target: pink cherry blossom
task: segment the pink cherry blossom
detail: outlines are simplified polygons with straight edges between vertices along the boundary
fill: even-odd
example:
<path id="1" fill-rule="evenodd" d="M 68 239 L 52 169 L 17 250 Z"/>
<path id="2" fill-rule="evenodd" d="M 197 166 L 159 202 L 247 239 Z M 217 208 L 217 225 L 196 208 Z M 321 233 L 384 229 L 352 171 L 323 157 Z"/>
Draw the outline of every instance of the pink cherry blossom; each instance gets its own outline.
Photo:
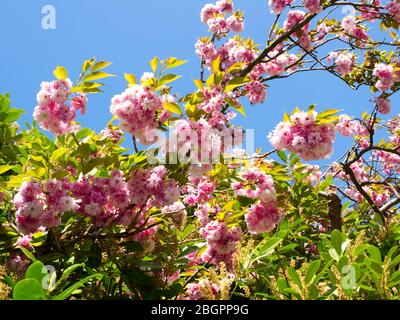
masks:
<path id="1" fill-rule="evenodd" d="M 304 160 L 315 160 L 327 158 L 333 152 L 333 143 L 335 139 L 335 132 L 333 124 L 320 124 L 316 123 L 317 112 L 313 111 L 314 112 L 297 112 L 291 116 L 291 122 L 280 122 L 277 126 L 268 136 L 270 143 L 276 148 L 280 150 L 287 150 L 298 155 Z"/>

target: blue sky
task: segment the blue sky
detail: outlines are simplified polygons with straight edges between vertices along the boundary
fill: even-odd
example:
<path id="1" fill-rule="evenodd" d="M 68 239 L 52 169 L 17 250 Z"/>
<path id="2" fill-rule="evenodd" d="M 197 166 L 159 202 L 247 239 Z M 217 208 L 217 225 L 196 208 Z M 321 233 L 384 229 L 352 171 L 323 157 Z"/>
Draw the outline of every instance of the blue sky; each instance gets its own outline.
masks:
<path id="1" fill-rule="evenodd" d="M 110 118 L 109 107 L 112 96 L 123 91 L 126 85 L 123 72 L 134 73 L 139 76 L 145 71 L 149 71 L 148 61 L 155 55 L 163 58 L 173 56 L 190 61 L 176 71 L 184 77 L 176 82 L 175 91 L 182 96 L 194 89 L 192 79 L 199 79 L 199 61 L 194 52 L 194 45 L 198 37 L 207 35 L 206 26 L 201 23 L 199 17 L 200 8 L 209 1 L 192 0 L 146 1 L 124 0 L 45 0 L 2 0 L 0 7 L 0 34 L 2 43 L 0 53 L 0 93 L 9 92 L 15 106 L 26 110 L 22 123 L 26 121 L 31 122 L 36 96 L 42 80 L 53 80 L 52 70 L 58 65 L 66 66 L 72 79 L 78 76 L 83 61 L 94 56 L 99 59 L 115 62 L 108 70 L 119 77 L 107 79 L 105 93 L 90 96 L 87 116 L 78 118 L 83 127 L 90 127 L 100 132 Z M 246 128 L 255 128 L 256 139 L 255 144 L 265 150 L 272 149 L 265 137 L 282 118 L 285 111 L 289 112 L 297 106 L 305 109 L 309 104 L 317 103 L 319 110 L 334 108 L 344 109 L 347 113 L 358 116 L 365 110 L 371 110 L 371 95 L 366 87 L 356 93 L 339 80 L 331 75 L 322 72 L 297 75 L 288 79 L 276 80 L 270 83 L 268 98 L 263 105 L 246 106 L 247 117 L 239 115 L 236 123 Z M 235 0 L 235 6 L 245 12 L 246 29 L 243 35 L 252 37 L 260 45 L 265 42 L 267 30 L 273 19 L 265 0 Z M 40 26 L 43 16 L 41 12 L 43 5 L 52 5 L 56 8 L 57 20 L 57 30 L 45 30 Z M 333 158 L 341 154 L 352 139 L 338 137 Z M 395 96 L 392 100 L 393 112 L 397 112 L 400 100 Z"/>

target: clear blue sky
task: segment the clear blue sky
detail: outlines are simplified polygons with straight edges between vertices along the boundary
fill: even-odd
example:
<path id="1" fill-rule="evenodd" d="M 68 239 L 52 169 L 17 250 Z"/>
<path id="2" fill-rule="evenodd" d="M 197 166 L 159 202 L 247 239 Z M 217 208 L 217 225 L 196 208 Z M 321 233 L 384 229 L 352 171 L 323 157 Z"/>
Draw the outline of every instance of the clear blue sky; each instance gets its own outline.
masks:
<path id="1" fill-rule="evenodd" d="M 124 90 L 126 83 L 122 76 L 124 72 L 134 73 L 139 76 L 145 71 L 149 70 L 148 62 L 155 54 L 163 58 L 171 56 L 189 60 L 189 63 L 175 70 L 184 77 L 176 82 L 176 90 L 181 96 L 194 89 L 192 79 L 199 79 L 199 61 L 194 52 L 194 44 L 198 38 L 207 34 L 206 26 L 200 22 L 199 13 L 203 5 L 210 1 L 194 0 L 145 1 L 125 0 L 45 0 L 2 0 L 0 6 L 0 28 L 1 44 L 0 55 L 0 93 L 10 92 L 15 107 L 26 109 L 21 125 L 26 121 L 31 122 L 36 97 L 41 81 L 53 79 L 52 70 L 58 65 L 66 66 L 72 79 L 78 76 L 83 61 L 94 56 L 99 59 L 115 62 L 108 70 L 119 77 L 105 80 L 109 85 L 103 94 L 91 95 L 89 99 L 88 115 L 78 118 L 82 125 L 100 131 L 110 118 L 109 107 L 112 96 Z M 285 111 L 289 112 L 297 106 L 304 108 L 313 103 L 318 103 L 318 110 L 333 108 L 345 109 L 347 113 L 358 116 L 365 110 L 371 110 L 370 95 L 368 88 L 355 92 L 338 79 L 322 72 L 297 75 L 291 78 L 271 82 L 267 99 L 263 105 L 246 106 L 247 118 L 239 115 L 236 123 L 246 128 L 255 128 L 256 146 L 266 150 L 272 149 L 265 137 L 282 118 Z M 265 42 L 267 30 L 272 21 L 273 16 L 269 11 L 266 0 L 236 0 L 234 4 L 245 12 L 246 29 L 243 35 L 253 37 L 257 43 L 261 44 Z M 57 16 L 57 30 L 43 30 L 41 26 L 43 16 L 41 12 L 43 5 L 55 5 Z M 334 157 L 340 155 L 352 139 L 337 138 Z M 398 113 L 399 97 L 392 99 L 393 113 Z"/>

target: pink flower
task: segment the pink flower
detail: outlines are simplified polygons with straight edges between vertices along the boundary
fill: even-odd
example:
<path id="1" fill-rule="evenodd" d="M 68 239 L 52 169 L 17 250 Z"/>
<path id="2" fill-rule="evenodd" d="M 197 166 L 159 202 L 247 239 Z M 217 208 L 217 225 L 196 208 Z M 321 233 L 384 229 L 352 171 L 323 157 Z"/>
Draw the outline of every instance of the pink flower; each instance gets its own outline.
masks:
<path id="1" fill-rule="evenodd" d="M 74 122 L 76 115 L 76 110 L 80 110 L 83 115 L 86 111 L 87 98 L 83 95 L 79 95 L 72 98 L 68 102 L 69 91 L 72 85 L 71 81 L 68 79 L 66 80 L 57 80 L 50 82 L 42 82 L 40 91 L 37 95 L 37 100 L 38 104 L 35 108 L 33 116 L 43 129 L 47 130 L 56 135 L 63 135 L 67 133 L 76 131 L 79 127 Z"/>
<path id="2" fill-rule="evenodd" d="M 357 39 L 364 41 L 368 40 L 369 38 L 368 34 L 366 32 L 363 27 L 359 26 L 359 25 L 355 16 L 347 16 L 342 19 L 342 27 L 345 32 L 349 35 Z"/>
<path id="3" fill-rule="evenodd" d="M 400 23 L 400 2 L 396 0 L 392 0 L 386 5 L 385 9 L 388 10 L 389 14 L 392 15 L 395 20 Z"/>
<path id="4" fill-rule="evenodd" d="M 139 85 L 133 85 L 125 90 L 122 94 L 114 96 L 111 103 L 110 112 L 121 121 L 120 126 L 121 130 L 131 133 L 138 138 L 141 143 L 147 143 L 147 133 L 152 130 L 157 128 L 170 117 L 170 113 L 164 110 L 161 98 L 158 94 L 152 92 L 150 88 Z"/>
<path id="5" fill-rule="evenodd" d="M 231 0 L 221 0 L 216 2 L 216 6 L 221 12 L 228 13 L 232 13 L 234 8 Z"/>
<path id="6" fill-rule="evenodd" d="M 368 132 L 364 125 L 362 125 L 360 121 L 356 120 L 354 120 L 349 116 L 344 114 L 339 116 L 339 121 L 337 125 L 336 126 L 336 130 L 341 134 L 344 136 L 364 135 L 368 133 Z"/>
<path id="7" fill-rule="evenodd" d="M 316 14 L 320 13 L 323 9 L 323 8 L 320 3 L 320 0 L 304 0 L 304 5 L 307 10 L 312 14 Z"/>
<path id="8" fill-rule="evenodd" d="M 379 90 L 384 91 L 388 90 L 393 86 L 394 82 L 394 70 L 392 66 L 391 65 L 387 65 L 383 63 L 380 63 L 376 64 L 373 71 L 373 75 L 377 77 L 378 81 L 376 82 L 375 87 Z"/>
<path id="9" fill-rule="evenodd" d="M 127 183 L 127 190 L 129 190 L 134 204 L 139 207 L 143 206 L 147 202 L 149 206 L 167 206 L 172 204 L 178 200 L 180 193 L 173 179 L 168 179 L 166 169 L 164 166 L 158 166 L 153 168 L 147 169 L 140 168 L 133 172 L 132 176 Z"/>
<path id="10" fill-rule="evenodd" d="M 364 6 L 366 7 L 359 7 L 362 19 L 370 20 L 371 21 L 375 21 L 375 19 L 379 18 L 380 14 L 380 10 L 376 8 L 370 7 Z M 381 4 L 380 0 L 372 0 L 372 2 L 370 4 L 375 6 L 380 8 Z"/>
<path id="11" fill-rule="evenodd" d="M 207 251 L 203 254 L 202 259 L 205 262 L 211 261 L 209 262 L 216 264 L 223 262 L 228 265 L 228 268 L 232 263 L 232 256 L 236 249 L 237 244 L 241 239 L 241 231 L 239 227 L 234 227 L 230 229 L 222 222 L 214 220 L 210 222 L 204 227 L 200 229 L 200 233 L 201 237 L 207 241 Z"/>
<path id="12" fill-rule="evenodd" d="M 86 114 L 87 99 L 86 94 L 81 94 L 77 96 L 76 96 L 71 99 L 71 104 L 75 111 L 81 110 L 80 111 L 83 116 L 84 115 Z"/>
<path id="13" fill-rule="evenodd" d="M 294 1 L 292 0 L 269 0 L 268 3 L 271 9 L 271 13 L 272 12 L 276 14 L 279 14 L 284 10 L 286 6 L 291 4 Z"/>
<path id="14" fill-rule="evenodd" d="M 202 280 L 198 283 L 191 283 L 187 285 L 187 291 L 188 299 L 191 300 L 201 300 L 207 298 L 205 297 L 204 297 L 202 291 L 203 293 L 206 289 L 208 291 L 206 292 L 211 292 L 215 298 L 216 299 L 217 299 L 219 290 L 218 286 L 208 280 Z"/>
<path id="15" fill-rule="evenodd" d="M 209 31 L 217 35 L 220 35 L 228 33 L 230 31 L 229 29 L 229 25 L 227 21 L 224 17 L 218 16 L 217 17 L 209 19 L 207 22 L 209 29 Z"/>
<path id="16" fill-rule="evenodd" d="M 349 32 L 356 28 L 357 24 L 356 17 L 351 15 L 347 16 L 342 19 L 342 24 L 341 24 L 344 31 Z"/>
<path id="17" fill-rule="evenodd" d="M 114 143 L 119 143 L 123 135 L 123 133 L 121 130 L 108 127 L 99 132 L 101 133 L 99 134 L 105 138 L 112 139 L 110 140 Z"/>
<path id="18" fill-rule="evenodd" d="M 271 176 L 266 174 L 257 168 L 253 168 L 251 169 L 245 169 L 240 173 L 240 177 L 247 182 L 246 185 L 249 185 L 245 188 L 243 187 L 243 183 L 236 183 L 232 184 L 232 188 L 234 191 L 235 196 L 243 196 L 254 199 L 260 199 L 264 202 L 270 202 L 276 200 L 274 182 Z"/>
<path id="19" fill-rule="evenodd" d="M 333 147 L 333 143 L 335 139 L 335 132 L 333 124 L 320 124 L 316 123 L 316 119 L 317 113 L 315 112 L 297 112 L 291 116 L 291 122 L 280 122 L 277 126 L 268 136 L 270 143 L 276 148 L 280 150 L 287 150 L 296 154 L 304 160 L 317 160 L 327 158 L 332 153 Z"/>
<path id="20" fill-rule="evenodd" d="M 318 25 L 317 29 L 318 35 L 318 39 L 320 40 L 325 37 L 325 35 L 331 32 L 333 28 L 329 26 L 328 26 L 324 23 L 322 23 Z"/>
<path id="21" fill-rule="evenodd" d="M 265 87 L 262 82 L 258 81 L 254 81 L 249 83 L 248 83 L 244 86 L 244 90 L 246 90 L 247 91 L 246 96 L 248 98 L 250 102 L 254 104 L 261 103 L 265 100 L 266 96 L 266 91 Z"/>
<path id="22" fill-rule="evenodd" d="M 28 234 L 18 238 L 14 246 L 21 247 L 28 249 L 32 249 L 33 248 L 31 244 L 32 238 L 32 234 Z"/>
<path id="23" fill-rule="evenodd" d="M 259 234 L 270 231 L 278 225 L 281 220 L 283 216 L 281 211 L 276 206 L 275 202 L 266 203 L 260 202 L 254 205 L 250 208 L 245 216 L 246 223 L 248 229 L 251 234 Z"/>
<path id="24" fill-rule="evenodd" d="M 389 100 L 382 98 L 378 98 L 375 100 L 375 104 L 376 102 L 378 112 L 383 113 L 381 114 L 386 114 L 390 113 L 391 109 L 391 105 L 389 101 Z"/>
<path id="25" fill-rule="evenodd" d="M 335 63 L 336 65 L 335 70 L 340 74 L 343 76 L 351 72 L 354 66 L 354 59 L 352 54 L 350 53 L 339 53 L 335 59 Z"/>
<path id="26" fill-rule="evenodd" d="M 229 28 L 232 32 L 239 33 L 243 31 L 244 29 L 244 22 L 243 18 L 233 15 L 228 18 L 227 18 L 226 22 L 228 23 Z"/>
<path id="27" fill-rule="evenodd" d="M 213 43 L 208 38 L 204 38 L 197 41 L 195 47 L 196 49 L 196 53 L 199 58 L 204 61 L 206 65 L 211 65 L 212 61 L 216 59 L 218 55 L 217 56 L 217 51 Z"/>
<path id="28" fill-rule="evenodd" d="M 214 17 L 220 13 L 220 9 L 216 6 L 212 4 L 207 4 L 202 8 L 201 12 L 200 17 L 201 15 L 201 20 L 203 23 L 207 23 L 209 19 L 213 18 Z"/>
<path id="29" fill-rule="evenodd" d="M 290 10 L 287 15 L 287 17 L 283 25 L 285 31 L 288 31 L 292 29 L 303 20 L 306 14 L 303 11 L 299 10 Z"/>

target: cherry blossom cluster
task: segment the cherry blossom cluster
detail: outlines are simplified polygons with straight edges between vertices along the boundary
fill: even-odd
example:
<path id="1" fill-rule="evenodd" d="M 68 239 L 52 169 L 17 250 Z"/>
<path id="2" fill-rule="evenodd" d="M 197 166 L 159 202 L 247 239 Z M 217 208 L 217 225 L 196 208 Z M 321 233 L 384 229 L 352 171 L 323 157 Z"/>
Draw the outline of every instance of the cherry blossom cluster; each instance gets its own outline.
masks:
<path id="1" fill-rule="evenodd" d="M 142 143 L 146 144 L 146 132 L 150 131 L 157 128 L 171 116 L 170 112 L 164 109 L 161 97 L 155 93 L 148 87 L 136 84 L 130 86 L 121 94 L 114 96 L 111 103 L 110 112 L 114 115 L 121 121 L 120 126 L 121 130 L 128 132 L 135 136 Z"/>
<path id="2" fill-rule="evenodd" d="M 352 53 L 339 53 L 335 51 L 333 52 L 332 52 L 328 55 L 327 60 L 329 62 L 334 60 L 335 66 L 336 64 L 335 69 L 339 74 L 343 76 L 351 72 L 354 66 L 354 57 Z"/>
<path id="3" fill-rule="evenodd" d="M 69 211 L 77 209 L 76 201 L 70 196 L 68 191 L 71 187 L 70 183 L 66 180 L 50 180 L 42 184 L 42 183 L 31 181 L 23 183 L 17 193 L 14 197 L 13 202 L 16 209 L 16 220 L 19 231 L 24 234 L 27 234 L 35 232 L 42 226 L 51 228 L 60 224 L 60 214 Z"/>
<path id="4" fill-rule="evenodd" d="M 390 134 L 389 139 L 392 144 L 399 146 L 400 144 L 400 124 L 399 119 L 400 115 L 398 115 L 398 116 L 392 119 L 389 123 L 388 129 L 389 129 Z"/>
<path id="5" fill-rule="evenodd" d="M 111 139 L 112 142 L 116 144 L 120 141 L 123 135 L 123 133 L 121 130 L 110 127 L 105 127 L 99 134 L 105 138 Z"/>
<path id="6" fill-rule="evenodd" d="M 269 61 L 265 63 L 260 63 L 254 68 L 250 74 L 250 77 L 255 80 L 259 79 L 263 74 L 267 74 L 270 76 L 277 76 L 281 75 L 286 72 L 292 72 L 296 70 L 296 62 L 300 59 L 294 54 L 289 54 L 286 52 L 280 52 L 281 47 L 276 49 L 272 51 L 267 55 Z"/>
<path id="7" fill-rule="evenodd" d="M 276 128 L 269 134 L 268 138 L 271 144 L 276 148 L 280 150 L 287 150 L 298 155 L 298 156 L 304 160 L 316 160 L 328 158 L 333 150 L 333 143 L 335 139 L 335 129 L 333 124 L 319 124 L 317 121 L 318 112 L 313 111 L 309 112 L 296 112 L 290 117 L 290 121 L 284 121 L 278 124 Z"/>
<path id="8" fill-rule="evenodd" d="M 228 0 L 221 0 L 216 2 L 216 4 L 206 4 L 201 11 L 201 22 L 208 24 L 209 31 L 219 36 L 225 35 L 231 31 L 237 33 L 243 31 L 244 27 L 244 22 L 243 15 L 240 11 L 233 12 L 234 9 L 232 1 Z"/>
<path id="9" fill-rule="evenodd" d="M 173 221 L 175 223 L 180 226 L 185 220 L 186 222 L 187 213 L 186 209 L 182 202 L 178 201 L 177 201 L 172 204 L 167 206 L 164 206 L 161 211 L 166 217 L 170 217 Z"/>
<path id="10" fill-rule="evenodd" d="M 286 19 L 283 24 L 284 31 L 289 31 L 296 27 L 300 23 L 305 19 L 306 13 L 300 10 L 290 10 L 287 14 Z M 299 46 L 304 50 L 311 50 L 312 46 L 312 40 L 310 35 L 308 31 L 309 23 L 307 23 L 298 31 L 291 35 L 299 38 Z"/>
<path id="11" fill-rule="evenodd" d="M 380 98 L 376 98 L 375 101 L 377 107 L 377 111 L 380 113 L 385 114 L 385 115 L 390 113 L 391 111 L 391 106 L 390 101 L 384 98 L 378 97 Z"/>
<path id="12" fill-rule="evenodd" d="M 50 180 L 44 183 L 30 181 L 23 184 L 14 198 L 13 202 L 17 210 L 16 217 L 18 228 L 23 234 L 35 233 L 41 226 L 50 228 L 57 226 L 60 222 L 60 215 L 66 212 L 73 211 L 92 218 L 94 225 L 101 227 L 113 224 L 122 225 L 129 225 L 136 216 L 137 209 L 146 209 L 155 206 L 166 206 L 172 204 L 179 199 L 180 191 L 173 179 L 168 179 L 166 175 L 166 169 L 163 165 L 150 169 L 137 169 L 128 181 L 122 176 L 122 172 L 118 170 L 113 171 L 110 178 L 106 178 L 91 176 L 85 177 L 75 182 L 70 182 L 66 179 L 60 180 Z"/>
<path id="13" fill-rule="evenodd" d="M 234 191 L 235 196 L 244 196 L 253 199 L 260 200 L 250 208 L 245 216 L 247 227 L 250 233 L 254 234 L 258 234 L 272 230 L 281 220 L 282 216 L 282 212 L 277 208 L 276 193 L 273 178 L 257 168 L 250 169 L 243 169 L 240 174 L 240 178 L 246 182 L 236 182 L 232 184 L 232 188 Z"/>
<path id="14" fill-rule="evenodd" d="M 267 203 L 263 202 L 259 202 L 251 206 L 245 216 L 246 223 L 248 229 L 251 234 L 260 234 L 264 232 L 267 232 L 273 229 L 279 224 L 283 217 L 282 211 L 277 207 L 276 201 L 271 201 Z"/>
<path id="15" fill-rule="evenodd" d="M 187 299 L 192 300 L 202 300 L 210 297 L 205 296 L 209 294 L 210 294 L 216 298 L 214 299 L 217 299 L 219 291 L 219 289 L 217 285 L 208 280 L 202 279 L 204 280 L 201 280 L 197 283 L 191 283 L 187 285 Z"/>
<path id="16" fill-rule="evenodd" d="M 307 164 L 303 165 L 298 165 L 298 166 L 303 168 L 301 172 L 306 175 L 304 179 L 306 182 L 314 186 L 318 184 L 322 175 L 322 174 L 318 165 L 312 165 Z"/>
<path id="17" fill-rule="evenodd" d="M 373 188 L 366 186 L 368 187 L 363 187 L 364 191 L 368 194 L 372 201 L 379 207 L 384 205 L 390 198 L 391 193 L 389 190 L 385 189 L 375 190 Z M 345 189 L 345 193 L 347 196 L 360 203 L 364 200 L 364 196 L 358 191 L 354 189 L 350 188 Z"/>
<path id="18" fill-rule="evenodd" d="M 275 200 L 276 196 L 273 178 L 257 168 L 253 168 L 249 169 L 243 169 L 239 175 L 241 179 L 245 180 L 245 182 L 233 182 L 232 187 L 235 196 L 244 196 L 253 199 L 259 199 L 264 202 L 269 202 Z"/>
<path id="19" fill-rule="evenodd" d="M 367 135 L 368 131 L 364 124 L 358 120 L 356 120 L 349 116 L 345 114 L 343 114 L 339 116 L 339 120 L 337 124 L 336 125 L 336 131 L 338 131 L 341 135 L 346 136 L 363 135 Z"/>
<path id="20" fill-rule="evenodd" d="M 272 12 L 276 14 L 280 14 L 285 8 L 287 6 L 293 3 L 295 1 L 293 0 L 269 0 L 268 3 Z"/>
<path id="21" fill-rule="evenodd" d="M 187 185 L 183 187 L 183 191 L 186 195 L 183 201 L 190 206 L 195 206 L 196 204 L 200 204 L 208 201 L 213 197 L 213 193 L 216 187 L 215 183 L 211 181 L 205 175 L 201 178 L 196 180 L 197 183 L 194 185 Z"/>
<path id="22" fill-rule="evenodd" d="M 200 233 L 201 237 L 205 239 L 207 243 L 207 250 L 203 253 L 201 257 L 204 262 L 210 262 L 216 264 L 223 262 L 228 266 L 230 266 L 232 262 L 232 256 L 236 249 L 237 244 L 241 239 L 241 228 L 237 227 L 228 228 L 224 222 L 216 220 L 213 220 L 204 227 L 200 228 Z"/>
<path id="23" fill-rule="evenodd" d="M 220 210 L 220 208 L 216 206 L 211 207 L 208 203 L 203 203 L 205 204 L 200 204 L 196 210 L 194 211 L 194 215 L 196 216 L 200 223 L 202 227 L 205 227 L 210 221 L 210 216 L 216 216 L 216 215 Z"/>
<path id="24" fill-rule="evenodd" d="M 361 26 L 356 17 L 352 15 L 351 15 L 344 17 L 342 20 L 342 24 L 341 24 L 345 34 L 358 40 L 361 40 L 361 46 L 364 46 L 364 42 L 368 40 L 369 38 L 368 34 L 366 32 L 363 27 L 364 26 Z"/>
<path id="25" fill-rule="evenodd" d="M 399 23 L 400 23 L 400 2 L 396 0 L 391 0 L 385 7 L 389 14 L 393 16 L 394 19 Z"/>
<path id="26" fill-rule="evenodd" d="M 128 224 L 133 218 L 135 214 L 132 210 L 126 210 L 131 203 L 131 195 L 126 182 L 122 174 L 119 170 L 114 170 L 110 178 L 104 178 L 91 176 L 83 178 L 71 185 L 71 189 L 72 193 L 78 204 L 77 212 L 81 214 L 92 218 L 95 225 L 99 227 L 107 226 L 111 224 Z"/>
<path id="27" fill-rule="evenodd" d="M 400 156 L 399 156 L 395 154 L 383 151 L 377 150 L 379 151 L 374 151 L 374 152 L 373 156 L 381 163 L 383 172 L 386 174 L 390 175 L 391 174 L 400 173 Z"/>
<path id="28" fill-rule="evenodd" d="M 68 78 L 64 80 L 57 80 L 50 82 L 41 82 L 41 89 L 37 95 L 37 105 L 34 111 L 34 118 L 40 125 L 44 129 L 49 131 L 55 135 L 64 135 L 64 134 L 76 131 L 79 127 L 74 121 L 76 116 L 76 111 L 80 110 L 82 114 L 86 113 L 87 98 L 85 94 L 80 94 L 70 97 L 70 91 L 72 84 Z"/>
<path id="29" fill-rule="evenodd" d="M 369 176 L 362 160 L 361 159 L 350 165 L 350 169 L 353 171 L 354 175 L 359 182 L 367 182 L 369 178 Z M 349 181 L 349 176 L 345 173 L 342 167 L 339 163 L 335 162 L 334 162 L 332 166 L 335 177 L 336 176 L 340 178 L 345 181 Z"/>
<path id="30" fill-rule="evenodd" d="M 134 171 L 127 183 L 127 187 L 131 194 L 132 203 L 139 207 L 145 206 L 151 207 L 155 206 L 159 207 L 171 205 L 179 199 L 180 191 L 175 180 L 167 177 L 167 170 L 165 166 L 160 165 L 155 167 L 146 169 L 140 168 Z"/>
<path id="31" fill-rule="evenodd" d="M 377 77 L 378 80 L 375 85 L 376 88 L 381 91 L 386 91 L 390 89 L 393 85 L 394 83 L 394 70 L 393 66 L 382 63 L 377 63 L 379 64 L 376 64 L 373 70 L 373 75 Z"/>
<path id="32" fill-rule="evenodd" d="M 371 199 L 377 206 L 381 206 L 385 204 L 390 198 L 391 192 L 388 188 L 384 186 L 382 187 L 378 185 L 376 186 L 371 186 L 367 185 L 362 187 L 364 191 L 368 194 Z M 371 178 L 364 163 L 362 159 L 359 160 L 351 164 L 350 168 L 354 174 L 354 176 L 360 184 L 369 182 Z M 365 199 L 363 195 L 358 190 L 354 188 L 349 186 L 344 192 L 350 198 L 360 203 Z M 336 174 L 334 175 L 345 181 L 351 184 L 351 180 L 349 175 L 345 173 L 343 169 L 338 163 L 333 163 L 333 170 Z M 374 153 L 374 157 L 379 161 L 380 152 Z"/>
<path id="33" fill-rule="evenodd" d="M 222 123 L 213 121 L 220 115 L 225 116 L 221 113 L 216 112 L 207 119 L 201 118 L 196 121 L 185 119 L 178 120 L 174 122 L 172 129 L 168 137 L 164 139 L 161 148 L 164 155 L 169 155 L 169 163 L 176 162 L 178 158 L 181 163 L 201 164 L 207 164 L 219 162 L 221 153 L 234 146 L 242 143 L 243 139 L 243 130 L 239 128 L 234 128 L 226 127 L 222 130 L 218 130 L 223 127 Z M 201 172 L 205 168 L 210 168 L 206 166 L 198 167 Z M 204 102 L 207 104 L 212 102 Z M 227 119 L 221 121 L 226 122 Z"/>
<path id="34" fill-rule="evenodd" d="M 380 16 L 380 12 L 378 8 L 371 7 L 365 6 L 360 6 L 359 10 L 361 18 L 365 20 L 375 21 Z M 379 0 L 373 0 L 369 3 L 374 6 L 379 7 L 381 6 L 381 1 Z"/>

